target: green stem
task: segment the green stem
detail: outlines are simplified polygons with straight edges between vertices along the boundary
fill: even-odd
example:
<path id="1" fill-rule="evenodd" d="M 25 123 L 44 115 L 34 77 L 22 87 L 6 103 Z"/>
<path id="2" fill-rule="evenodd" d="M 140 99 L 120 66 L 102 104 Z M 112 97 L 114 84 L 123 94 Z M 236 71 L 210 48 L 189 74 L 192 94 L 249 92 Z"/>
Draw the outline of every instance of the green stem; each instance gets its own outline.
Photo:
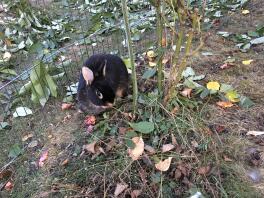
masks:
<path id="1" fill-rule="evenodd" d="M 128 51 L 131 63 L 132 70 L 132 74 L 133 92 L 133 113 L 135 114 L 137 110 L 137 106 L 138 90 L 137 81 L 136 70 L 134 62 L 134 56 L 132 46 L 131 34 L 129 25 L 128 14 L 127 4 L 126 0 L 122 0 L 122 8 L 123 16 L 125 24 L 125 28 L 126 36 L 128 47 Z"/>
<path id="2" fill-rule="evenodd" d="M 163 78 L 162 71 L 163 71 L 162 58 L 163 54 L 162 49 L 162 35 L 163 29 L 162 20 L 161 9 L 161 5 L 160 1 L 157 1 L 156 13 L 157 15 L 157 28 L 158 46 L 158 52 L 159 57 L 158 62 L 158 89 L 160 96 L 162 92 L 162 82 Z"/>

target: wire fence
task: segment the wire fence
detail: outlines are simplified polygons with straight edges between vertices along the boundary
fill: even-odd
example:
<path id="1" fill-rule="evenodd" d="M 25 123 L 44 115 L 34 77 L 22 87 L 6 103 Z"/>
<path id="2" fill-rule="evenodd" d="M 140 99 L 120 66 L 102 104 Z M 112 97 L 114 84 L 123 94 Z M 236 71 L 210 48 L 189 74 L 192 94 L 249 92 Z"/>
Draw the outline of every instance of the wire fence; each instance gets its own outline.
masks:
<path id="1" fill-rule="evenodd" d="M 61 102 L 67 92 L 76 93 L 76 87 L 75 86 L 78 81 L 79 71 L 85 59 L 94 54 L 101 53 L 108 53 L 117 54 L 123 57 L 127 57 L 127 46 L 125 36 L 123 20 L 121 16 L 115 24 L 109 27 L 101 28 L 86 36 L 77 36 L 73 34 L 73 38 L 68 42 L 62 44 L 57 48 L 53 49 L 53 52 L 46 56 L 42 57 L 41 62 L 34 62 L 40 58 L 29 53 L 26 57 L 22 54 L 20 58 L 18 55 L 16 68 L 17 74 L 14 78 L 0 82 L 0 112 L 1 110 L 0 121 L 0 129 L 8 129 L 12 126 L 29 119 L 34 119 L 36 113 L 41 114 L 43 119 L 49 116 L 42 113 L 47 106 L 55 102 Z M 96 15 L 90 5 L 99 1 L 64 1 L 42 0 L 30 0 L 30 5 L 34 8 L 41 9 L 42 12 L 47 14 L 47 16 L 51 21 L 55 14 L 59 16 L 68 17 L 75 21 L 74 26 L 83 33 L 86 33 L 88 27 L 93 26 L 91 18 Z M 37 70 L 43 62 L 49 70 L 59 70 L 62 76 L 54 81 L 57 83 L 58 95 L 57 99 L 46 96 L 46 104 L 43 108 L 39 103 L 34 103 L 33 95 L 28 92 L 21 94 L 20 93 L 27 84 L 33 84 L 30 92 L 37 92 L 39 88 L 44 93 L 46 88 L 40 82 L 40 87 L 36 87 L 30 77 L 32 72 L 38 74 Z M 143 25 L 148 23 L 153 25 L 145 28 L 143 28 L 137 33 L 140 38 L 133 41 L 134 52 L 139 53 L 145 52 L 147 48 L 155 45 L 156 37 L 153 24 L 154 20 L 153 18 L 149 22 L 149 16 L 142 14 L 147 11 L 153 14 L 154 10 L 146 1 L 140 1 L 143 6 L 132 14 L 131 26 Z M 11 19 L 9 13 L 2 18 L 7 24 Z M 5 7 L 5 3 L 0 3 L 3 9 Z M 41 80 L 41 76 L 37 76 L 37 80 Z M 23 116 L 33 113 L 33 115 L 25 117 Z M 37 98 L 38 102 L 44 98 Z M 135 17 L 135 13 L 141 17 Z M 84 2 L 89 2 L 88 5 Z M 43 80 L 47 83 L 45 79 Z"/>

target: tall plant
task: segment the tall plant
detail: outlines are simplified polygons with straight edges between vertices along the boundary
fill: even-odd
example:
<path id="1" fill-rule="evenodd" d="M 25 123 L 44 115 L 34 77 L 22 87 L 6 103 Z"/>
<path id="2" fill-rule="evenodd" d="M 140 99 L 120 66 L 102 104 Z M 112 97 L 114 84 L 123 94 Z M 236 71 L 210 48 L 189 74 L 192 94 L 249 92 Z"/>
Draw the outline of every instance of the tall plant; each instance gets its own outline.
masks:
<path id="1" fill-rule="evenodd" d="M 132 74 L 133 92 L 133 113 L 135 114 L 137 110 L 137 106 L 138 90 L 137 81 L 136 70 L 134 62 L 134 56 L 132 47 L 132 43 L 130 30 L 128 16 L 128 11 L 127 4 L 126 0 L 122 0 L 122 7 L 123 17 L 125 24 L 126 40 L 127 40 L 129 56 L 131 62 Z"/>

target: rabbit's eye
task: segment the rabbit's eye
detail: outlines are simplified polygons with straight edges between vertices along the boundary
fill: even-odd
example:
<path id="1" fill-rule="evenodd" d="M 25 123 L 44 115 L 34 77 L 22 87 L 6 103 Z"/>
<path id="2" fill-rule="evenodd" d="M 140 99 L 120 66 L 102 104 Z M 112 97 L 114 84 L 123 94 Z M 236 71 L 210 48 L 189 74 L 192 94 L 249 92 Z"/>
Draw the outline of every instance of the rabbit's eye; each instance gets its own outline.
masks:
<path id="1" fill-rule="evenodd" d="M 96 91 L 96 95 L 100 98 L 98 99 L 103 99 L 103 96 L 101 92 L 97 90 Z"/>

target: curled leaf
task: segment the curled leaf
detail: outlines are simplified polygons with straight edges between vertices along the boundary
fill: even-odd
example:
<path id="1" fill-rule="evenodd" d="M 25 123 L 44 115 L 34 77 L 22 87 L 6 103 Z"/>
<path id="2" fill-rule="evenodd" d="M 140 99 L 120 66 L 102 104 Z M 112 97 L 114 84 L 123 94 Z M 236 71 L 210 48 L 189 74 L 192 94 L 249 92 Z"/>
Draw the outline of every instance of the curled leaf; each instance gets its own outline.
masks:
<path id="1" fill-rule="evenodd" d="M 132 140 L 135 145 L 134 149 L 128 149 L 129 156 L 134 160 L 136 160 L 143 154 L 144 148 L 144 142 L 142 138 L 143 137 L 133 137 Z"/>
<path id="2" fill-rule="evenodd" d="M 157 169 L 161 171 L 167 171 L 169 168 L 171 163 L 172 157 L 168 157 L 170 158 L 163 160 L 165 161 L 160 161 L 156 164 L 155 165 L 156 169 Z"/>
<path id="3" fill-rule="evenodd" d="M 88 125 L 95 125 L 96 121 L 96 120 L 95 116 L 91 115 L 93 116 L 88 116 L 90 115 L 86 116 L 85 120 L 85 124 Z"/>
<path id="4" fill-rule="evenodd" d="M 95 148 L 95 146 L 97 142 L 95 141 L 91 143 L 83 146 L 83 150 L 85 150 L 91 153 L 95 154 L 96 153 Z"/>
<path id="5" fill-rule="evenodd" d="M 217 105 L 223 108 L 229 108 L 233 106 L 234 104 L 232 102 L 226 101 L 220 101 L 216 103 Z"/>
<path id="6" fill-rule="evenodd" d="M 182 92 L 181 90 L 181 94 L 182 96 L 190 98 L 191 96 L 192 89 L 188 88 L 185 88 Z"/>

